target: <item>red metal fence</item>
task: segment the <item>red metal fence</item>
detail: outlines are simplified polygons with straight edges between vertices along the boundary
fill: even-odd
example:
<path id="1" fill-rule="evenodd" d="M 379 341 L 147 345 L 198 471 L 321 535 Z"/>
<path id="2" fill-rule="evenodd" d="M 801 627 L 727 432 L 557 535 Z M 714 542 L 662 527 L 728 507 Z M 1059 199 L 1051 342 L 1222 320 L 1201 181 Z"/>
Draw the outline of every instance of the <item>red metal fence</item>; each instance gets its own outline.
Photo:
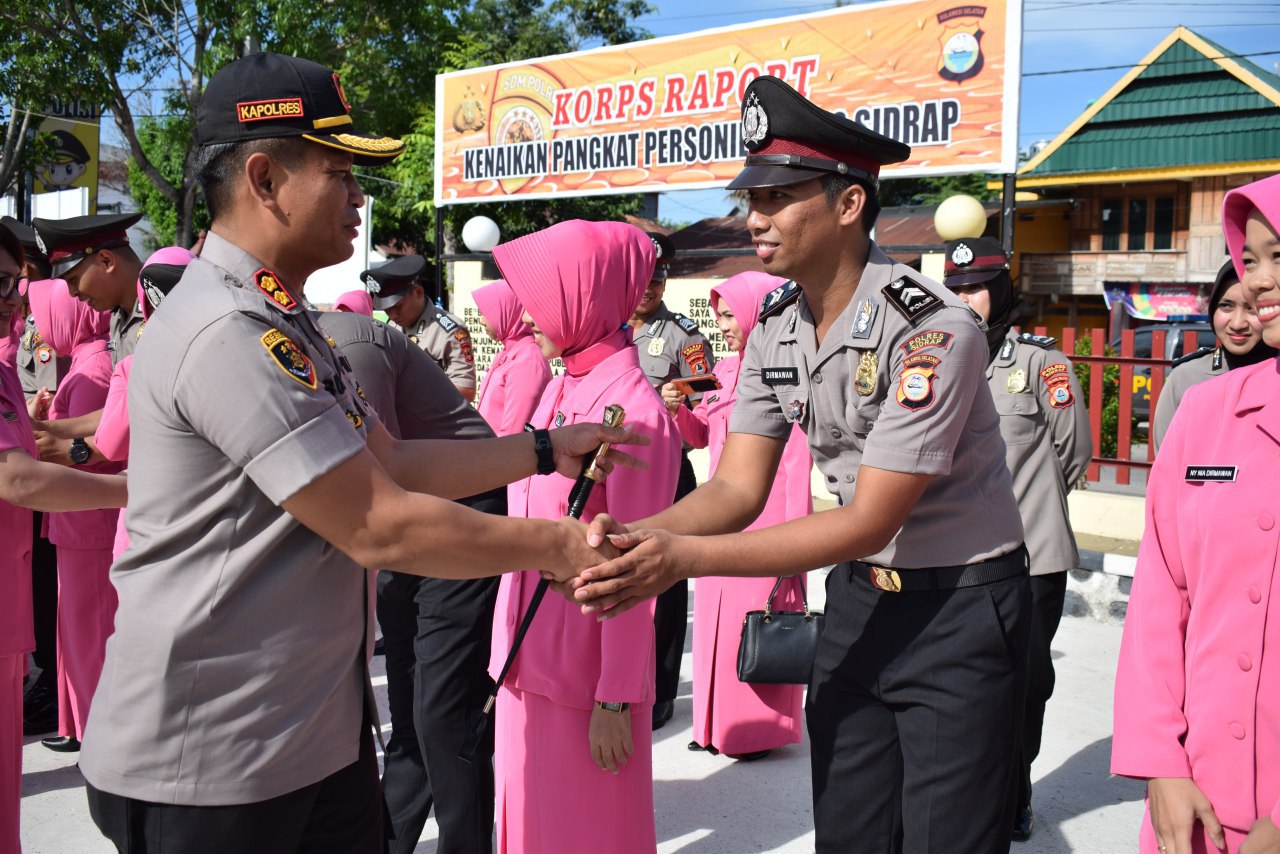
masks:
<path id="1" fill-rule="evenodd" d="M 1101 466 L 1115 466 L 1116 484 L 1129 484 L 1132 469 L 1150 469 L 1151 461 L 1133 460 L 1134 428 L 1148 429 L 1158 401 L 1171 360 L 1155 356 L 1166 352 L 1166 331 L 1152 330 L 1150 355 L 1143 357 L 1135 356 L 1134 330 L 1125 330 L 1121 335 L 1119 353 L 1108 353 L 1104 329 L 1086 330 L 1088 337 L 1080 336 L 1076 329 L 1068 328 L 1062 333 L 1061 350 L 1077 365 L 1088 365 L 1087 406 L 1095 455 L 1091 460 L 1086 477 L 1088 481 L 1099 481 Z M 1114 426 L 1116 451 L 1114 457 L 1102 457 L 1105 401 L 1113 395 L 1117 400 L 1117 418 Z M 1146 422 L 1135 423 L 1133 403 L 1145 393 L 1149 395 L 1148 417 Z M 1197 347 L 1195 331 L 1185 331 L 1182 353 L 1192 353 Z M 1088 355 L 1076 355 L 1077 340 L 1088 342 Z M 1135 381 L 1135 368 L 1149 367 L 1149 380 L 1138 374 Z M 1118 366 L 1118 383 L 1114 372 L 1106 371 L 1109 366 Z M 1046 335 L 1044 327 L 1036 327 L 1035 334 Z"/>

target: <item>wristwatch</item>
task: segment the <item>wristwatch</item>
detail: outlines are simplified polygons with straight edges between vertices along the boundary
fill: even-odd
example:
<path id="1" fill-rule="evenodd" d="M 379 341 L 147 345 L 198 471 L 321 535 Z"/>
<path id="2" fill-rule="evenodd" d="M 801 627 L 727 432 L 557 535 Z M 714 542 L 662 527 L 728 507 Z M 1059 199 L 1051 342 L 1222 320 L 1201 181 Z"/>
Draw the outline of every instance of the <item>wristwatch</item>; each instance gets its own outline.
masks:
<path id="1" fill-rule="evenodd" d="M 623 702 L 611 702 L 597 701 L 596 704 L 601 710 L 613 713 L 620 714 L 629 711 L 629 703 Z"/>
<path id="2" fill-rule="evenodd" d="M 69 451 L 69 457 L 72 463 L 76 465 L 82 465 L 88 462 L 91 456 L 91 451 L 84 437 L 72 439 Z"/>
<path id="3" fill-rule="evenodd" d="M 537 474 L 544 475 L 554 473 L 556 469 L 552 443 L 548 429 L 532 429 L 535 453 L 537 457 Z"/>

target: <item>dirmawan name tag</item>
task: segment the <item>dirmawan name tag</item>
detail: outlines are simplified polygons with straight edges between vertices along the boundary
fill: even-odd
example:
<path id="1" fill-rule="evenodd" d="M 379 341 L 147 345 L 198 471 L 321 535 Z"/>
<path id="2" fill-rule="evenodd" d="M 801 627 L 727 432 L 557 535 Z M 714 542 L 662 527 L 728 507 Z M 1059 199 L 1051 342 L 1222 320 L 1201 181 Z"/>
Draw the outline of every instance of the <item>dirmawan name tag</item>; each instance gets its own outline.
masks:
<path id="1" fill-rule="evenodd" d="M 1237 466 L 1188 466 L 1186 470 L 1186 482 L 1235 482 L 1237 474 Z"/>

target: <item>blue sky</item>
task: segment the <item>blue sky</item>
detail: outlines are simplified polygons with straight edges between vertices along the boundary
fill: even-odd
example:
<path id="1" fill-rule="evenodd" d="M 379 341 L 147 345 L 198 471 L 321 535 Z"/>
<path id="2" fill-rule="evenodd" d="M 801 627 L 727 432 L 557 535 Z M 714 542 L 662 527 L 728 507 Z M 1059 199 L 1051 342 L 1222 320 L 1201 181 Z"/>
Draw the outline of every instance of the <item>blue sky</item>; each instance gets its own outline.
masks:
<path id="1" fill-rule="evenodd" d="M 1019 146 L 1025 147 L 1039 139 L 1052 139 L 1178 25 L 1184 25 L 1235 53 L 1258 54 L 1246 58 L 1268 71 L 1276 72 L 1280 56 L 1280 3 L 1266 0 L 1058 0 L 1024 0 L 1023 78 L 1020 103 Z M 694 5 L 685 0 L 649 0 L 658 10 L 636 22 L 658 37 L 830 9 L 835 3 L 802 0 L 704 0 Z M 689 223 L 704 217 L 725 215 L 731 206 L 722 190 L 663 193 L 659 207 L 660 218 Z M 1099 66 L 1124 66 L 1097 71 L 1044 74 Z"/>

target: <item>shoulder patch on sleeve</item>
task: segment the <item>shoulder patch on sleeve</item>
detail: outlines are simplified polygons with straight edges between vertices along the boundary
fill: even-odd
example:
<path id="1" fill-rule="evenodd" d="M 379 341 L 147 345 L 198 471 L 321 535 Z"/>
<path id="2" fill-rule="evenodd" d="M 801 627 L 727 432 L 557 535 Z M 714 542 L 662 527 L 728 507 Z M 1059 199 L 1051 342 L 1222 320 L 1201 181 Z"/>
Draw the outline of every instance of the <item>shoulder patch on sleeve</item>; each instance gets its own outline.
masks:
<path id="1" fill-rule="evenodd" d="M 799 297 L 801 292 L 799 286 L 793 281 L 789 281 L 785 284 L 775 289 L 767 294 L 762 301 L 758 320 L 762 321 L 781 312 L 787 306 L 795 302 Z"/>
<path id="2" fill-rule="evenodd" d="M 699 327 L 693 320 L 679 313 L 674 313 L 673 316 L 677 324 L 684 331 L 688 334 L 695 334 L 699 332 Z"/>
<path id="3" fill-rule="evenodd" d="M 1050 336 L 1042 336 L 1024 332 L 1019 335 L 1019 342 L 1028 344 L 1039 347 L 1043 349 L 1052 349 L 1057 343 L 1057 339 Z"/>
<path id="4" fill-rule="evenodd" d="M 921 320 L 940 308 L 944 305 L 943 300 L 915 281 L 905 276 L 894 280 L 882 290 L 889 303 L 907 320 L 914 326 Z"/>
<path id="5" fill-rule="evenodd" d="M 261 342 L 274 361 L 286 374 L 299 383 L 313 390 L 317 388 L 317 379 L 315 367 L 311 360 L 294 341 L 278 330 L 272 329 L 261 335 Z"/>
<path id="6" fill-rule="evenodd" d="M 453 333 L 460 325 L 443 313 L 437 315 L 436 319 L 439 324 L 447 333 Z"/>
<path id="7" fill-rule="evenodd" d="M 1177 366 L 1187 362 L 1193 361 L 1215 352 L 1217 348 L 1213 346 L 1208 346 L 1200 348 L 1192 353 L 1186 354 L 1172 361 L 1172 365 Z"/>
<path id="8" fill-rule="evenodd" d="M 700 341 L 685 346 L 680 353 L 696 377 L 706 375 L 711 372 L 707 357 L 706 348 Z"/>
<path id="9" fill-rule="evenodd" d="M 454 340 L 457 341 L 464 361 L 470 364 L 474 364 L 474 359 L 472 342 L 468 331 L 464 328 L 459 327 L 454 331 L 453 336 Z"/>

